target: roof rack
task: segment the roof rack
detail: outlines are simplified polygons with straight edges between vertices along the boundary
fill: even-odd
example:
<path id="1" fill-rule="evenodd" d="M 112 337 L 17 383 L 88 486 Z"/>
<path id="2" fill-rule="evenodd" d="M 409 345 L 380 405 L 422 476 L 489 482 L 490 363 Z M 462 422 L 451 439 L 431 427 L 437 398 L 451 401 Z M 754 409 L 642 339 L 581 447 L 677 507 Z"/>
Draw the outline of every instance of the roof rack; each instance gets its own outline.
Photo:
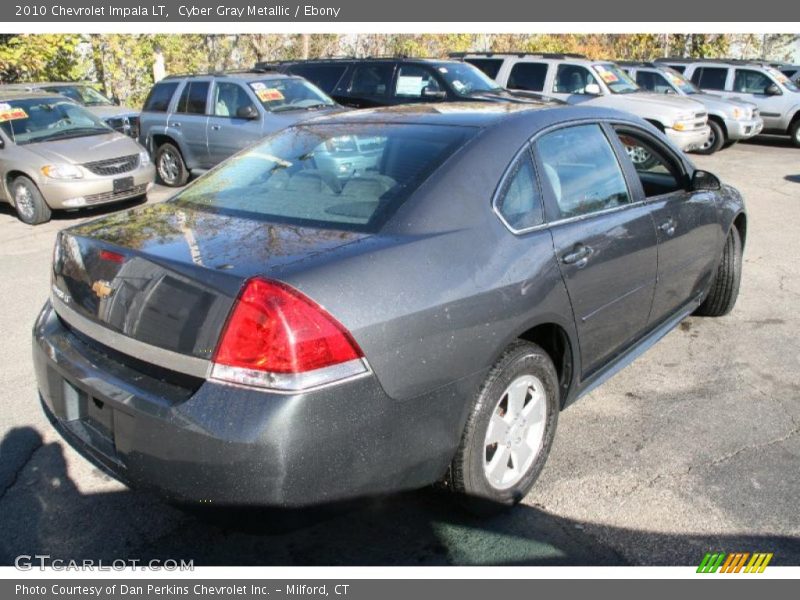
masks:
<path id="1" fill-rule="evenodd" d="M 223 76 L 239 74 L 261 74 L 276 71 L 270 67 L 257 65 L 255 67 L 246 69 L 232 70 L 225 70 L 206 72 L 193 72 L 179 73 L 166 75 L 163 79 L 171 79 L 191 77 L 214 76 L 220 77 Z"/>
<path id="2" fill-rule="evenodd" d="M 757 59 L 745 59 L 723 58 L 695 58 L 673 57 L 655 59 L 655 63 L 691 63 L 695 62 L 702 63 L 717 63 L 735 65 L 751 65 L 772 66 L 775 61 L 769 61 Z"/>
<path id="3" fill-rule="evenodd" d="M 543 58 L 561 59 L 568 58 L 578 58 L 583 59 L 587 58 L 585 55 L 577 53 L 557 53 L 521 51 L 498 52 L 480 51 L 475 52 L 451 52 L 448 56 L 452 58 L 458 58 L 462 59 L 468 56 L 483 56 L 488 57 L 499 56 L 497 57 L 511 56 L 522 57 L 531 56 Z"/>
<path id="4" fill-rule="evenodd" d="M 618 60 L 613 62 L 619 65 L 634 67 L 642 67 L 655 68 L 659 66 L 651 61 L 625 60 Z"/>

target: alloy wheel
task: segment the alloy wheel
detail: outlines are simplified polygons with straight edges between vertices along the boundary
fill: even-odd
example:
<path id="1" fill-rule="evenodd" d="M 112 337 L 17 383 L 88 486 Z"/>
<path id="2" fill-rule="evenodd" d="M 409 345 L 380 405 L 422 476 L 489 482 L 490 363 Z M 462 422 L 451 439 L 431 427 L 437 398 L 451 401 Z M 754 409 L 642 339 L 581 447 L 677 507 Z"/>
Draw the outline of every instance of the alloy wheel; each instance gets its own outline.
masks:
<path id="1" fill-rule="evenodd" d="M 524 477 L 539 454 L 543 444 L 546 421 L 547 401 L 545 388 L 540 378 L 527 374 L 516 378 L 506 389 L 498 400 L 486 431 L 484 446 L 484 473 L 491 486 L 499 490 L 507 489 L 515 485 Z"/>
<path id="2" fill-rule="evenodd" d="M 14 198 L 17 212 L 25 219 L 33 219 L 35 212 L 35 206 L 32 194 L 27 185 L 23 184 L 19 184 L 16 188 Z"/>
<path id="3" fill-rule="evenodd" d="M 176 158 L 170 150 L 162 153 L 159 159 L 158 168 L 159 174 L 163 181 L 169 184 L 173 183 L 177 180 L 179 173 L 179 166 Z"/>

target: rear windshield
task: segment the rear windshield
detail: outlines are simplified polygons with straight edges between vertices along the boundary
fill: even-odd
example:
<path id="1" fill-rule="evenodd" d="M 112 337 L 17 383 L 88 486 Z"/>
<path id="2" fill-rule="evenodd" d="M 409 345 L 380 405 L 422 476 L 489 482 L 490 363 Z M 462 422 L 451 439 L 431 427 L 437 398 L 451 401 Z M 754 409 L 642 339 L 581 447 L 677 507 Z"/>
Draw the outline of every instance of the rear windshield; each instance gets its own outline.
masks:
<path id="1" fill-rule="evenodd" d="M 112 131 L 104 122 L 81 106 L 62 97 L 52 97 L 0 102 L 0 127 L 13 142 L 19 145 L 62 139 L 81 137 L 111 133 Z"/>
<path id="2" fill-rule="evenodd" d="M 304 79 L 296 78 L 287 78 L 285 79 L 272 79 L 261 81 L 255 81 L 248 83 L 255 94 L 264 107 L 272 112 L 276 112 L 327 107 L 336 105 L 327 95 L 314 85 Z"/>
<path id="3" fill-rule="evenodd" d="M 246 218 L 323 228 L 376 232 L 421 183 L 478 130 L 473 128 L 444 126 L 356 124 L 316 124 L 295 126 L 281 131 L 227 161 L 189 186 L 174 198 L 174 202 L 205 210 Z"/>

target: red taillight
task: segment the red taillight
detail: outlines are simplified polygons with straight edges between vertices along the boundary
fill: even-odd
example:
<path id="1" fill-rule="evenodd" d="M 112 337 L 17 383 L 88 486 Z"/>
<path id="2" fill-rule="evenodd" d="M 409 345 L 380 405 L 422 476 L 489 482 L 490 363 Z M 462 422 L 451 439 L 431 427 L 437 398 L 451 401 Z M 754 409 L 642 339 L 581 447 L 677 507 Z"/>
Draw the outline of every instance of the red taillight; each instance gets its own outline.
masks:
<path id="1" fill-rule="evenodd" d="M 113 262 L 118 264 L 122 264 L 125 260 L 124 255 L 114 252 L 107 250 L 102 250 L 100 253 L 100 259 L 103 260 Z"/>
<path id="2" fill-rule="evenodd" d="M 363 358 L 363 353 L 347 330 L 325 310 L 297 290 L 278 282 L 255 278 L 249 280 L 238 298 L 224 330 L 214 358 L 214 364 L 244 369 L 279 374 L 297 374 L 324 368 Z"/>

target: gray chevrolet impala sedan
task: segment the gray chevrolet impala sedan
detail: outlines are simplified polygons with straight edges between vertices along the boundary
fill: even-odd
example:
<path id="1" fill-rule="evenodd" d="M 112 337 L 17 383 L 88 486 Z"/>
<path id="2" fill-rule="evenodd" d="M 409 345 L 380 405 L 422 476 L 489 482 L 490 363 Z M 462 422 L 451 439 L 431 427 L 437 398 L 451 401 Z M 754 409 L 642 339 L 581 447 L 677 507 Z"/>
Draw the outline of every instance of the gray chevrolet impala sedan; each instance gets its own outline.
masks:
<path id="1" fill-rule="evenodd" d="M 595 108 L 470 103 L 402 106 L 327 116 L 290 127 L 226 161 L 163 204 L 143 206 L 64 230 L 55 243 L 51 296 L 34 326 L 34 359 L 43 408 L 67 441 L 127 484 L 152 489 L 175 501 L 236 505 L 302 506 L 441 483 L 463 496 L 509 505 L 524 497 L 543 468 L 554 437 L 559 411 L 631 362 L 690 314 L 721 316 L 731 311 L 738 293 L 747 225 L 741 194 L 696 167 L 652 126 L 631 115 Z M 658 160 L 636 168 L 629 158 L 630 149 L 642 148 Z"/>

